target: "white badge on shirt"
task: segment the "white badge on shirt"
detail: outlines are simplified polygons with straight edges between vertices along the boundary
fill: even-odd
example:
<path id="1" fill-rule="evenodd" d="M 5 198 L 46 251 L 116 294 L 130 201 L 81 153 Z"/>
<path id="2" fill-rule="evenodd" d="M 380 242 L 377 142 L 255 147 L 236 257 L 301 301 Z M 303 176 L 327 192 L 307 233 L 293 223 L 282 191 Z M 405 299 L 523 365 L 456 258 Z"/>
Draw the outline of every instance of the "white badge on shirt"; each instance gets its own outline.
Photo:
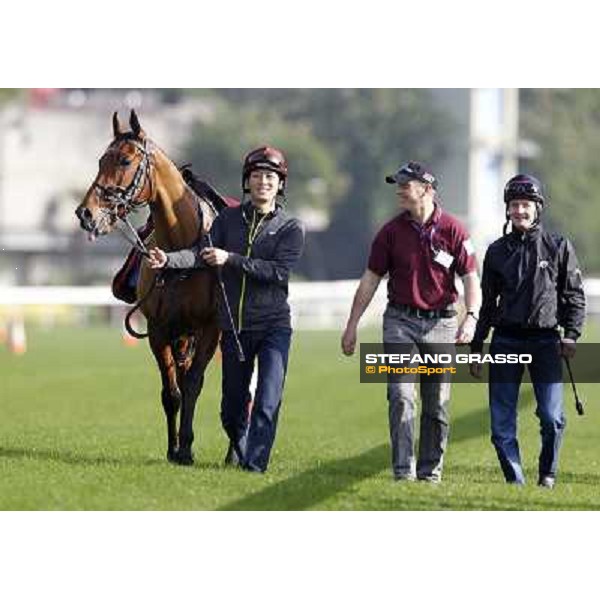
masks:
<path id="1" fill-rule="evenodd" d="M 448 253 L 443 250 L 439 250 L 434 257 L 434 262 L 439 264 L 448 269 L 450 268 L 454 261 L 454 257 Z"/>

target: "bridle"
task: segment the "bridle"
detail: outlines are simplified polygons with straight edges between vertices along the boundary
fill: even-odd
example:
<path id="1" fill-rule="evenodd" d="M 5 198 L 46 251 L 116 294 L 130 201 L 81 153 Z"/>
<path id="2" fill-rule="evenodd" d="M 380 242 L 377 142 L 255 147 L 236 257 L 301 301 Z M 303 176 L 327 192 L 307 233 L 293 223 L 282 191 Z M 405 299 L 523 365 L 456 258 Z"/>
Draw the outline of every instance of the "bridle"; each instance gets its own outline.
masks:
<path id="1" fill-rule="evenodd" d="M 151 170 L 152 162 L 147 137 L 142 142 L 128 138 L 125 140 L 142 153 L 142 158 L 128 187 L 116 186 L 104 186 L 98 183 L 94 183 L 94 190 L 101 203 L 99 207 L 100 216 L 98 220 L 102 223 L 106 220 L 115 223 L 123 222 L 133 236 L 132 240 L 123 229 L 117 227 L 118 231 L 123 235 L 128 242 L 134 246 L 145 256 L 149 255 L 148 250 L 128 218 L 129 214 L 149 204 L 154 196 L 154 188 Z M 149 193 L 147 198 L 141 199 L 140 195 L 148 183 Z M 109 147 L 103 157 L 118 143 L 124 140 L 115 140 Z"/>

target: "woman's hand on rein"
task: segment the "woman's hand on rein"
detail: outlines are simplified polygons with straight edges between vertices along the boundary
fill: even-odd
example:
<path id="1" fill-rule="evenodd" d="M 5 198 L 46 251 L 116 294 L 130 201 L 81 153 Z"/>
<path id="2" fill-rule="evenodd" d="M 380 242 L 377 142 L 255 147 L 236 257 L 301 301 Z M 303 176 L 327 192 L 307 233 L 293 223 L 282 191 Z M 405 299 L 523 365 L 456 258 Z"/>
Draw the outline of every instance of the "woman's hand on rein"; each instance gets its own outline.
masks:
<path id="1" fill-rule="evenodd" d="M 149 254 L 150 256 L 146 259 L 150 267 L 155 270 L 163 268 L 167 262 L 167 257 L 164 251 L 157 247 L 149 250 Z"/>
<path id="2" fill-rule="evenodd" d="M 222 249 L 218 248 L 211 247 L 209 248 L 204 248 L 201 252 L 201 258 L 210 266 L 215 266 L 219 267 L 225 265 L 229 256 L 228 252 Z"/>

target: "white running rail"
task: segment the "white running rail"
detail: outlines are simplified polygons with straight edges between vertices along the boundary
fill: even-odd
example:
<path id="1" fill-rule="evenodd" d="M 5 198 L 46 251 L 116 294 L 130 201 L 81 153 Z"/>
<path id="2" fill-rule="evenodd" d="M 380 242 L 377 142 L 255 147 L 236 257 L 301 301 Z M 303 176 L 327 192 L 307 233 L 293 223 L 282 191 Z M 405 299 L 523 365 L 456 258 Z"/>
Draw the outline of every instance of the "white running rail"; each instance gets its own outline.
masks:
<path id="1" fill-rule="evenodd" d="M 295 329 L 341 329 L 345 324 L 359 280 L 345 280 L 321 282 L 290 282 L 290 299 Z M 23 287 L 16 286 L 6 287 L 0 286 L 0 306 L 11 307 L 42 306 L 73 306 L 77 307 L 110 306 L 126 308 L 126 305 L 113 297 L 109 286 L 74 287 L 52 286 L 35 287 L 31 286 Z M 361 321 L 361 325 L 370 325 L 379 324 L 386 304 L 387 290 L 387 282 L 382 282 L 372 302 Z M 584 284 L 588 301 L 588 314 L 600 314 L 600 279 L 587 279 Z"/>

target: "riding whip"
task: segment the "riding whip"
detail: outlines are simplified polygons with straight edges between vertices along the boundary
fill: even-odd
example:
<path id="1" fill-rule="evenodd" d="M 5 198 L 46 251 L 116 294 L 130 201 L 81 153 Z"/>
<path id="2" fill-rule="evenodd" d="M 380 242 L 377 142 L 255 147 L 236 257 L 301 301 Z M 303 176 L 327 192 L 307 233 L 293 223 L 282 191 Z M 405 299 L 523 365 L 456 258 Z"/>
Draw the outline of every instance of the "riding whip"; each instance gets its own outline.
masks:
<path id="1" fill-rule="evenodd" d="M 223 300 L 226 310 L 230 325 L 231 325 L 233 335 L 236 343 L 238 355 L 240 362 L 245 362 L 245 356 L 243 350 L 234 321 L 224 283 L 222 276 L 221 267 L 216 267 L 217 277 Z M 209 247 L 214 248 L 211 235 L 207 232 L 207 238 L 209 243 Z"/>
<path id="2" fill-rule="evenodd" d="M 571 367 L 570 360 L 564 355 L 564 360 L 567 367 L 568 372 L 572 387 L 575 399 L 575 404 L 577 413 L 581 416 L 584 415 L 584 408 L 582 403 L 579 398 L 574 378 Z"/>

